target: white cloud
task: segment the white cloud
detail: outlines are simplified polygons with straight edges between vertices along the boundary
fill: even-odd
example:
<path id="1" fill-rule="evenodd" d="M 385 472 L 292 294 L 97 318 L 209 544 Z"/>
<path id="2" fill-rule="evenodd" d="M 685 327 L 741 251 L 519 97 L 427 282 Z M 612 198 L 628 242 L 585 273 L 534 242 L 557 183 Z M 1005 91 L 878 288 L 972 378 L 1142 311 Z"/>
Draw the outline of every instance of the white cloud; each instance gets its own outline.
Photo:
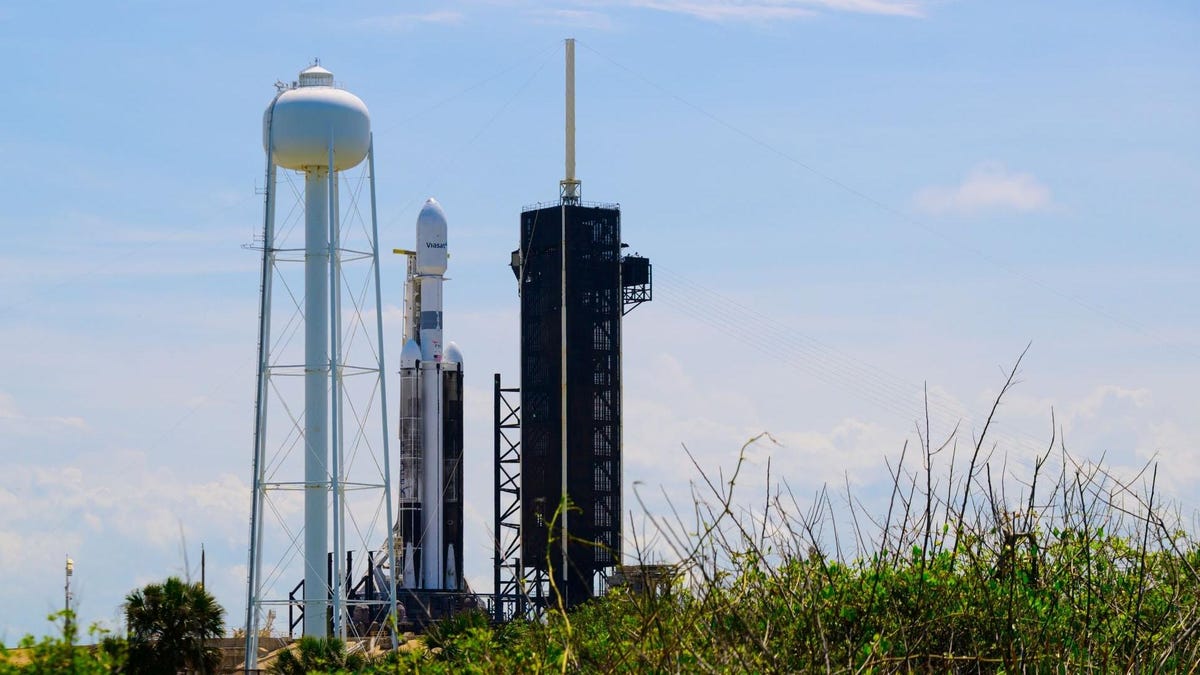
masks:
<path id="1" fill-rule="evenodd" d="M 688 15 L 710 21 L 755 21 L 788 20 L 811 16 L 823 10 L 830 11 L 917 17 L 923 14 L 922 3 L 915 0 L 629 0 L 628 4 L 635 7 Z"/>
<path id="2" fill-rule="evenodd" d="M 172 550 L 177 546 L 181 521 L 190 530 L 198 522 L 211 531 L 214 525 L 227 537 L 239 537 L 247 508 L 249 489 L 243 481 L 228 473 L 208 482 L 192 481 L 153 461 L 143 452 L 119 451 L 107 457 L 90 457 L 77 464 L 42 465 L 11 465 L 6 467 L 3 493 L 19 497 L 19 504 L 9 509 L 8 514 L 16 523 L 66 526 L 72 528 L 81 520 L 95 531 L 107 530 L 122 536 L 154 543 Z"/>
<path id="3" fill-rule="evenodd" d="M 891 16 L 922 17 L 927 0 L 568 0 L 555 7 L 538 7 L 525 12 L 534 22 L 594 29 L 610 29 L 613 25 L 612 18 L 601 10 L 608 8 L 646 10 L 682 15 L 714 22 L 764 22 L 793 20 L 812 16 L 825 12 L 845 12 Z M 448 23 L 461 21 L 462 14 L 452 11 L 439 11 L 426 14 L 405 14 L 371 19 L 365 23 L 372 26 L 407 29 L 421 23 Z M 483 4 L 516 7 L 544 4 L 518 0 L 482 0 Z"/>
<path id="4" fill-rule="evenodd" d="M 1189 507 L 1196 507 L 1194 488 L 1200 480 L 1200 443 L 1196 442 L 1197 435 L 1193 429 L 1190 433 L 1179 423 L 1173 420 L 1161 420 L 1150 424 L 1145 441 L 1138 453 L 1145 458 L 1159 461 L 1163 468 L 1159 473 L 1159 479 L 1166 487 L 1168 494 L 1175 496 L 1183 494 L 1191 497 L 1193 501 L 1183 503 Z"/>
<path id="5" fill-rule="evenodd" d="M 452 10 L 437 10 L 423 13 L 402 13 L 368 18 L 361 21 L 361 25 L 371 28 L 392 31 L 400 31 L 409 30 L 424 25 L 442 25 L 459 24 L 464 20 L 464 13 Z"/>
<path id="6" fill-rule="evenodd" d="M 1050 410 L 1055 411 L 1055 444 L 1050 461 L 1057 462 L 1062 446 L 1077 462 L 1102 464 L 1115 478 L 1126 479 L 1142 474 L 1142 481 L 1148 480 L 1150 472 L 1142 472 L 1148 462 L 1158 463 L 1158 489 L 1163 499 L 1179 501 L 1188 510 L 1195 508 L 1197 497 L 1196 486 L 1200 480 L 1200 446 L 1194 441 L 1200 431 L 1194 421 L 1172 410 L 1171 395 L 1145 387 L 1129 387 L 1112 384 L 1101 384 L 1067 395 L 1038 395 L 1016 392 L 1006 398 L 999 414 L 999 428 L 1005 430 L 1027 430 L 1022 435 L 1033 443 L 1039 434 L 1044 437 L 1039 454 L 1044 453 L 1051 437 Z M 993 390 L 981 395 L 981 401 L 995 395 Z M 1011 444 L 1002 444 L 1012 457 Z M 1021 453 L 1030 456 L 1023 447 Z"/>
<path id="7" fill-rule="evenodd" d="M 529 13 L 535 22 L 550 25 L 555 25 L 598 30 L 607 30 L 613 28 L 613 22 L 608 15 L 598 11 L 577 9 L 536 9 Z"/>
<path id="8" fill-rule="evenodd" d="M 53 607 L 43 606 L 56 574 L 60 574 L 63 556 L 69 554 L 77 561 L 76 578 L 84 623 L 104 618 L 118 606 L 124 593 L 136 585 L 171 574 L 198 574 L 198 543 L 207 543 L 211 562 L 235 559 L 244 551 L 250 487 L 240 478 L 225 472 L 208 477 L 189 476 L 164 465 L 162 453 L 115 451 L 89 454 L 43 464 L 9 463 L 0 474 L 0 508 L 6 516 L 0 527 L 0 569 L 22 571 L 10 581 L 0 580 L 0 594 L 10 608 L 20 607 L 4 618 L 9 639 L 38 628 L 40 621 Z M 231 613 L 226 620 L 236 624 L 239 583 L 222 582 L 219 597 Z M 185 569 L 183 543 L 193 550 Z"/>
<path id="9" fill-rule="evenodd" d="M 984 163 L 972 169 L 959 185 L 953 186 L 931 186 L 918 191 L 912 200 L 918 210 L 931 214 L 975 215 L 986 212 L 1005 211 L 1032 212 L 1044 210 L 1051 206 L 1052 200 L 1049 188 L 1039 182 L 1032 174 L 1010 171 L 1001 163 Z"/>
<path id="10" fill-rule="evenodd" d="M 826 483 L 837 484 L 847 477 L 854 485 L 883 480 L 887 474 L 879 469 L 885 457 L 899 453 L 903 445 L 904 434 L 878 424 L 847 418 L 828 431 L 812 431 L 784 432 L 777 437 L 781 448 L 771 452 L 774 468 L 796 485 L 816 488 Z"/>
<path id="11" fill-rule="evenodd" d="M 24 434 L 41 435 L 69 429 L 80 431 L 85 430 L 89 427 L 83 418 L 76 416 L 30 416 L 25 414 L 19 409 L 13 396 L 0 390 L 0 425 L 10 430 Z"/>
<path id="12" fill-rule="evenodd" d="M 1144 388 L 1134 389 L 1125 388 L 1117 385 L 1105 385 L 1095 389 L 1082 401 L 1075 406 L 1073 411 L 1075 415 L 1085 418 L 1095 417 L 1105 404 L 1111 401 L 1129 401 L 1137 408 L 1143 408 L 1151 402 L 1150 391 Z"/>
<path id="13" fill-rule="evenodd" d="M 913 423 L 855 403 L 861 392 L 824 388 L 791 360 L 782 358 L 778 345 L 765 360 L 751 350 L 730 358 L 732 343 L 677 321 L 659 309 L 650 323 L 643 322 L 627 334 L 625 372 L 625 510 L 633 515 L 625 530 L 633 548 L 632 524 L 637 524 L 637 542 L 654 557 L 673 560 L 672 551 L 654 525 L 674 521 L 671 503 L 686 519 L 692 518 L 692 485 L 699 484 L 701 498 L 708 494 L 687 454 L 712 478 L 723 472 L 727 481 L 744 440 L 766 429 L 777 442 L 762 440 L 748 448 L 735 497 L 737 514 L 762 512 L 768 457 L 772 487 L 782 481 L 792 488 L 801 511 L 810 507 L 820 486 L 828 484 L 836 518 L 846 518 L 846 485 L 868 514 L 882 518 L 889 494 L 889 467 L 894 468 L 907 438 L 906 471 L 918 470 L 922 464 Z M 1051 438 L 1050 411 L 1056 411 L 1056 426 L 1066 434 L 1066 448 L 1074 460 L 1101 462 L 1115 477 L 1133 477 L 1151 456 L 1160 462 L 1158 487 L 1163 496 L 1194 505 L 1198 459 L 1190 427 L 1158 402 L 1173 399 L 1139 378 L 1120 385 L 1100 383 L 1062 393 L 1040 382 L 1034 389 L 1027 383 L 1007 395 L 990 427 L 985 452 L 1000 496 L 1018 502 L 1036 456 L 1043 454 Z M 933 444 L 936 448 L 960 420 L 956 445 L 937 455 L 934 478 L 937 494 L 945 492 L 951 462 L 960 477 L 997 392 L 953 379 L 929 387 Z M 913 389 L 912 404 L 920 408 L 920 388 Z M 816 373 L 826 371 L 832 364 L 813 364 Z M 843 537 L 846 553 L 856 553 Z M 1062 460 L 1056 450 L 1049 464 Z M 894 407 L 907 409 L 902 399 Z"/>
<path id="14" fill-rule="evenodd" d="M 811 16 L 816 13 L 810 8 L 792 3 L 783 4 L 760 2 L 722 2 L 718 0 L 702 0 L 691 2 L 684 0 L 635 0 L 631 4 L 637 7 L 672 13 L 683 14 L 710 21 L 726 21 L 730 20 L 749 21 L 787 20 Z"/>

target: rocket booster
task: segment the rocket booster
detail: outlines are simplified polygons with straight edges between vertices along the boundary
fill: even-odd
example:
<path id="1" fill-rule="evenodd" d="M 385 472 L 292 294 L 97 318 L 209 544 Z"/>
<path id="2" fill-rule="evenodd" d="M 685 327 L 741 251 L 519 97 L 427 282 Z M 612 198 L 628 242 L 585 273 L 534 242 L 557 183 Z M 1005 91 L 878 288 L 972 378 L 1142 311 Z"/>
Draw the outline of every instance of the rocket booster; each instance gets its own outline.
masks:
<path id="1" fill-rule="evenodd" d="M 404 345 L 401 356 L 398 506 L 396 532 L 397 583 L 402 588 L 434 590 L 461 590 L 462 548 L 462 355 L 455 344 L 444 345 L 442 291 L 448 259 L 446 218 L 437 200 L 427 199 L 417 219 L 415 251 L 410 252 L 405 294 Z"/>

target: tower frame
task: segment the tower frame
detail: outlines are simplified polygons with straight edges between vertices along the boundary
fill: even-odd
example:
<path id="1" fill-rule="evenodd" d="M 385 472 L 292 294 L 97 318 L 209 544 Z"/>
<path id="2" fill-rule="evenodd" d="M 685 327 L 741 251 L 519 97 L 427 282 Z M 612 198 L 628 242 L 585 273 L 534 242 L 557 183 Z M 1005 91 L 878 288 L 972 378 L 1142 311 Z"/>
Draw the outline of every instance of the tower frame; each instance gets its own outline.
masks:
<path id="1" fill-rule="evenodd" d="M 267 612 L 294 604 L 280 578 L 300 552 L 299 542 L 308 528 L 294 529 L 274 500 L 287 500 L 289 491 L 326 492 L 333 529 L 331 550 L 321 551 L 319 564 L 312 563 L 312 545 L 303 552 L 305 585 L 320 580 L 328 608 L 323 622 L 309 612 L 304 624 L 309 635 L 314 621 L 321 623 L 319 632 L 344 639 L 357 630 L 348 601 L 351 590 L 351 531 L 362 538 L 352 546 L 367 548 L 368 578 L 376 573 L 375 559 L 386 559 L 388 586 L 372 596 L 353 599 L 353 607 L 366 606 L 370 613 L 396 616 L 395 566 L 389 435 L 388 429 L 373 138 L 367 148 L 364 174 L 369 192 L 369 222 L 359 222 L 365 243 L 344 243 L 340 195 L 343 188 L 330 146 L 328 164 L 321 176 L 327 200 L 328 233 L 319 272 L 323 277 L 325 317 L 307 316 L 323 303 L 301 303 L 289 287 L 287 297 L 297 310 L 283 325 L 274 301 L 275 287 L 290 263 L 304 262 L 307 275 L 313 276 L 311 238 L 305 248 L 280 247 L 275 213 L 281 178 L 274 157 L 274 100 L 266 113 L 266 178 L 261 246 L 262 255 L 252 469 L 252 490 L 245 621 L 246 670 L 257 668 L 259 630 Z M 302 377 L 312 382 L 311 354 L 302 366 L 283 361 L 298 318 L 307 325 L 310 318 L 328 330 L 327 365 L 318 374 L 329 397 L 327 444 L 330 462 L 319 476 L 288 474 L 289 457 L 298 445 L 308 453 L 323 444 L 304 438 L 311 430 L 293 414 L 298 397 L 275 384 L 283 378 Z M 292 425 L 281 438 L 268 424 L 272 408 L 280 408 Z M 368 264 L 361 287 L 346 288 L 348 266 Z M 348 210 L 356 214 L 360 194 L 352 191 Z M 375 515 L 361 513 L 362 503 L 377 503 Z M 264 568 L 264 552 L 276 563 L 269 573 Z M 309 587 L 303 606 L 308 609 L 314 596 Z M 374 322 L 362 318 L 373 310 Z M 281 87 L 275 100 L 288 89 Z"/>

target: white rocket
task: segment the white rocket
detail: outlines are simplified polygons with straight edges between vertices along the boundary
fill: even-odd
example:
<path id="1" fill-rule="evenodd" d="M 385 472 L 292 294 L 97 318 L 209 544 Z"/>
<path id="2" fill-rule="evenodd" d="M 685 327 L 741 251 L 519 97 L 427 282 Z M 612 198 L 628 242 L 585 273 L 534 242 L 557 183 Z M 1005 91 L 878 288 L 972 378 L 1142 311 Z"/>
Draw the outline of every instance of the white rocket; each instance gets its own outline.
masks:
<path id="1" fill-rule="evenodd" d="M 400 423 L 400 450 L 396 541 L 399 588 L 431 590 L 460 590 L 464 587 L 458 573 L 462 568 L 462 355 L 453 343 L 444 346 L 442 291 L 448 259 L 446 217 L 437 201 L 428 198 L 417 219 L 415 251 L 406 251 L 409 260 L 405 294 L 404 346 L 401 354 Z"/>

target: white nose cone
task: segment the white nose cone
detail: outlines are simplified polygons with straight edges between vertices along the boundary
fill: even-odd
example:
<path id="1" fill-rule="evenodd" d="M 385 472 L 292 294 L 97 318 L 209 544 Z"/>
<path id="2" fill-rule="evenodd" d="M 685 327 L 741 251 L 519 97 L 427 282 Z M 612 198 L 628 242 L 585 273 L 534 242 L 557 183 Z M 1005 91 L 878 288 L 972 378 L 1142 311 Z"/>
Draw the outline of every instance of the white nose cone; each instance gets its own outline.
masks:
<path id="1" fill-rule="evenodd" d="M 452 364 L 457 364 L 461 367 L 463 360 L 463 356 L 461 350 L 455 342 L 448 342 L 443 359 L 443 363 Z"/>
<path id="2" fill-rule="evenodd" d="M 422 357 L 421 348 L 415 340 L 409 339 L 405 344 L 402 350 L 400 361 L 402 369 L 409 369 L 417 367 L 417 363 Z"/>
<path id="3" fill-rule="evenodd" d="M 417 248 L 416 265 L 418 274 L 442 275 L 446 272 L 448 259 L 447 238 L 447 224 L 446 217 L 439 203 L 434 198 L 429 198 L 421 209 L 417 221 Z"/>

